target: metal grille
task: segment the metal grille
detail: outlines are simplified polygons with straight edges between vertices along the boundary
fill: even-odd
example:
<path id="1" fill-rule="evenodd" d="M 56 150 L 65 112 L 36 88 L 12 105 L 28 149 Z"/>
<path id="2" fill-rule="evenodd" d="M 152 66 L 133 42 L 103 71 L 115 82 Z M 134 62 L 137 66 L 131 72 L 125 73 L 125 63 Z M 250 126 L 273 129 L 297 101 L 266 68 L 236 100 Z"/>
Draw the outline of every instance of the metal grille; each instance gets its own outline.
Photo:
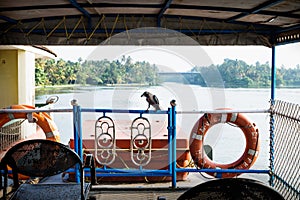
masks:
<path id="1" fill-rule="evenodd" d="M 0 151 L 2 151 L 6 149 L 12 145 L 15 142 L 21 139 L 21 123 L 23 122 L 18 120 L 10 124 L 5 126 L 6 127 L 0 127 Z"/>
<path id="2" fill-rule="evenodd" d="M 273 160 L 273 166 L 271 164 L 271 168 L 273 177 L 273 182 L 275 189 L 283 195 L 285 199 L 300 199 L 300 167 L 299 163 L 300 153 L 300 106 L 296 104 L 276 100 L 272 107 L 271 114 L 271 118 L 273 115 L 273 120 L 271 120 L 271 129 L 273 129 L 273 135 L 271 135 L 271 143 L 273 147 L 271 150 L 271 163 Z"/>
<path id="3" fill-rule="evenodd" d="M 15 145 L 8 150 L 2 160 L 4 163 L 10 165 L 12 169 L 24 175 L 32 177 L 45 177 L 54 175 L 59 174 L 67 170 L 72 167 L 76 164 L 81 162 L 79 156 L 67 146 L 63 144 L 49 140 L 41 139 L 36 139 L 32 140 L 26 140 Z"/>

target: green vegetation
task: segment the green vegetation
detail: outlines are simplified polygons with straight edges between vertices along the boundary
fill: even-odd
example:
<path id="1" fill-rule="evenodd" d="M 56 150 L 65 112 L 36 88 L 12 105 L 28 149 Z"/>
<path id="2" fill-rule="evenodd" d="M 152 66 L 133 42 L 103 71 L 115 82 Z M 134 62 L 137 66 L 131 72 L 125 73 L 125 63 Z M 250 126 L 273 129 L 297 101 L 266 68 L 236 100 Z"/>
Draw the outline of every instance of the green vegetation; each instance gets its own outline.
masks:
<path id="1" fill-rule="evenodd" d="M 241 60 L 237 60 L 225 59 L 221 65 L 214 65 L 202 67 L 195 67 L 190 71 L 198 74 L 199 72 L 200 76 L 196 76 L 188 83 L 193 84 L 198 84 L 202 86 L 206 86 L 207 77 L 211 77 L 213 73 L 212 71 L 215 70 L 219 72 L 223 80 L 224 87 L 229 88 L 251 88 L 270 87 L 271 83 L 271 68 L 268 62 L 264 64 L 261 64 L 257 61 L 255 65 L 249 65 Z M 277 87 L 300 87 L 300 67 L 299 65 L 295 68 L 287 69 L 283 67 L 277 69 L 276 82 Z"/>
<path id="2" fill-rule="evenodd" d="M 45 60 L 41 59 L 36 59 L 35 78 L 36 86 L 59 85 L 72 85 L 76 84 L 85 85 L 104 85 L 127 84 L 154 85 L 158 85 L 161 81 L 158 73 L 159 71 L 156 66 L 144 61 L 133 62 L 132 58 L 123 56 L 121 60 L 111 61 L 106 60 L 96 61 L 83 61 L 79 58 L 78 62 L 65 61 L 61 59 L 56 61 L 52 59 Z M 271 70 L 269 63 L 261 64 L 258 62 L 254 65 L 249 65 L 241 60 L 237 60 L 225 59 L 221 65 L 199 66 L 195 66 L 190 72 L 192 73 L 173 75 L 164 79 L 169 81 L 182 82 L 189 84 L 196 84 L 205 87 L 209 86 L 216 87 L 237 88 L 249 88 L 270 87 L 271 82 L 270 78 Z M 283 67 L 277 69 L 277 78 L 276 83 L 278 87 L 300 87 L 300 64 L 295 68 L 286 69 Z"/>
<path id="3" fill-rule="evenodd" d="M 158 70 L 156 66 L 144 61 L 145 62 L 133 62 L 131 58 L 123 56 L 121 60 L 113 61 L 104 60 L 98 61 L 87 61 L 82 62 L 80 58 L 78 62 L 65 61 L 61 59 L 57 61 L 50 59 L 47 60 L 39 59 L 36 60 L 35 75 L 35 80 L 36 86 L 53 85 L 82 84 L 97 85 L 120 84 L 136 84 L 159 85 Z"/>

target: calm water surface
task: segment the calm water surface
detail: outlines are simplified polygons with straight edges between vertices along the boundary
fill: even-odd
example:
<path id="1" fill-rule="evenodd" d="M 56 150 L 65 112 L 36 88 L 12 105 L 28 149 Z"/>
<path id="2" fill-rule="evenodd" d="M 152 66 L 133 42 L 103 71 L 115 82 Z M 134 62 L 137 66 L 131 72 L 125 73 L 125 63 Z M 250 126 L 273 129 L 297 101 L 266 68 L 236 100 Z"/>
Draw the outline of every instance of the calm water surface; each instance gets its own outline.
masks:
<path id="1" fill-rule="evenodd" d="M 141 98 L 141 94 L 146 90 L 158 96 L 161 105 L 164 110 L 168 108 L 170 100 L 176 99 L 177 104 L 176 111 L 191 111 L 208 110 L 220 108 L 228 108 L 246 110 L 260 110 L 269 109 L 270 89 L 235 89 L 205 88 L 197 86 L 172 83 L 165 83 L 164 85 L 152 87 L 139 87 L 135 86 L 127 87 L 80 87 L 64 89 L 62 94 L 58 90 L 56 95 L 60 97 L 59 102 L 55 104 L 55 108 L 71 108 L 70 101 L 75 98 L 82 107 L 93 108 L 136 109 L 143 110 L 147 108 L 147 104 L 145 98 Z M 229 163 L 234 161 L 243 153 L 245 146 L 245 139 L 240 129 L 224 124 L 220 124 L 211 128 L 207 134 L 205 142 L 213 147 L 213 159 L 217 162 Z M 259 130 L 260 138 L 260 152 L 257 160 L 253 167 L 255 169 L 267 169 L 269 165 L 269 115 L 265 113 L 252 114 L 248 113 L 247 116 L 255 123 Z M 72 117 L 70 113 L 53 113 L 54 119 L 59 129 L 62 140 L 66 144 L 73 133 Z M 194 124 L 203 114 L 177 114 L 177 123 L 182 129 L 187 138 L 189 138 L 190 132 Z M 276 99 L 278 99 L 299 104 L 300 98 L 300 89 L 276 89 Z M 120 119 L 133 120 L 137 115 L 111 113 L 108 115 L 115 119 Z M 82 120 L 87 120 L 96 119 L 102 115 L 102 113 L 83 113 Z M 165 116 L 159 115 L 146 115 L 151 120 L 163 120 L 167 123 Z M 51 95 L 41 95 L 37 97 L 37 101 L 43 101 Z M 268 175 L 249 175 L 262 179 L 267 180 Z"/>

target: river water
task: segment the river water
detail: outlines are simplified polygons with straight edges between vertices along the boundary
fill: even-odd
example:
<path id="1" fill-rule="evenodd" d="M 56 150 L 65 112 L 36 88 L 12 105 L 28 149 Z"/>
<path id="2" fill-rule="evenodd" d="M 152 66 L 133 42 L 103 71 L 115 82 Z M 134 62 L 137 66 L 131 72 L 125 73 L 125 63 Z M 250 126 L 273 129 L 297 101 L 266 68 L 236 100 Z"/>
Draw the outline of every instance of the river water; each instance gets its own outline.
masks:
<path id="1" fill-rule="evenodd" d="M 79 87 L 57 90 L 51 94 L 41 95 L 36 97 L 37 101 L 44 101 L 54 93 L 59 96 L 59 101 L 53 106 L 56 108 L 71 108 L 71 100 L 76 99 L 81 107 L 86 108 L 94 108 L 135 109 L 142 110 L 146 109 L 148 105 L 145 100 L 141 95 L 144 91 L 148 91 L 158 96 L 161 106 L 164 110 L 170 107 L 170 100 L 175 99 L 177 103 L 176 111 L 189 111 L 210 110 L 220 108 L 228 108 L 242 110 L 263 110 L 269 108 L 269 101 L 271 94 L 270 89 L 235 89 L 213 88 L 206 88 L 198 86 L 173 83 L 165 83 L 160 86 L 145 87 L 140 86 L 84 87 Z M 228 163 L 234 161 L 242 155 L 246 144 L 244 136 L 240 129 L 224 124 L 220 124 L 211 128 L 207 134 L 205 140 L 205 144 L 209 144 L 213 149 L 213 158 L 215 162 Z M 269 163 L 269 115 L 265 113 L 247 113 L 247 117 L 254 122 L 259 130 L 260 149 L 258 158 L 252 169 L 268 169 Z M 53 113 L 54 120 L 58 127 L 61 137 L 63 143 L 68 143 L 69 138 L 73 137 L 73 132 L 72 117 L 70 113 Z M 188 139 L 193 126 L 203 114 L 177 114 L 177 123 L 182 129 Z M 276 89 L 276 99 L 278 99 L 298 104 L 300 100 L 300 89 Z M 132 120 L 136 117 L 131 114 L 122 114 L 112 113 L 109 115 L 113 118 Z M 102 115 L 102 113 L 83 113 L 82 120 L 87 120 L 96 119 Z M 165 116 L 157 115 L 146 116 L 152 119 L 158 118 L 166 120 Z M 260 175 L 258 179 L 268 180 L 266 175 Z"/>

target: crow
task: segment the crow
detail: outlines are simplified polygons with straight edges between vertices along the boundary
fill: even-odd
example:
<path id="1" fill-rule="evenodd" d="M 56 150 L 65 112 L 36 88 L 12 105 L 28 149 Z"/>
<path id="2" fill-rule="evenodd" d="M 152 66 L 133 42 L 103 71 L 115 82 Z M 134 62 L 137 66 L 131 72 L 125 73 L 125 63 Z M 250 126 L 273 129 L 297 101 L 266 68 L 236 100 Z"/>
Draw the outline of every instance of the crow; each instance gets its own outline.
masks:
<path id="1" fill-rule="evenodd" d="M 147 103 L 148 101 L 148 107 L 146 111 L 148 111 L 150 107 L 150 105 L 154 107 L 155 111 L 160 110 L 161 110 L 159 103 L 159 101 L 157 97 L 155 96 L 157 95 L 154 95 L 147 91 L 145 91 L 141 96 L 141 97 L 145 96 L 146 98 Z"/>
<path id="2" fill-rule="evenodd" d="M 176 106 L 176 100 L 174 99 L 170 101 L 170 105 L 173 107 Z"/>

